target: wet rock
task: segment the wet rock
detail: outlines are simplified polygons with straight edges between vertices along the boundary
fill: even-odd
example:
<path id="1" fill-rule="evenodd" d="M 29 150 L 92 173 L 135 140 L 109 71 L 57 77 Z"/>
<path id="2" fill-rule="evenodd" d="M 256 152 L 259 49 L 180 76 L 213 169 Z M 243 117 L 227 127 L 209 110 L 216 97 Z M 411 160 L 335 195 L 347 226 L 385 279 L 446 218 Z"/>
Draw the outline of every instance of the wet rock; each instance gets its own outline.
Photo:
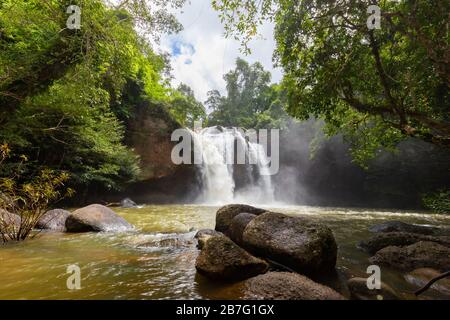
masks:
<path id="1" fill-rule="evenodd" d="M 144 243 L 138 245 L 138 248 L 177 248 L 188 247 L 192 245 L 193 243 L 192 239 L 188 239 L 181 236 L 171 236 L 173 237 L 169 237 L 158 239 Z"/>
<path id="2" fill-rule="evenodd" d="M 71 212 L 61 209 L 55 209 L 49 211 L 42 216 L 39 220 L 36 226 L 37 229 L 50 230 L 52 231 L 63 232 L 66 230 L 65 223 L 66 223 L 66 219 L 70 216 Z"/>
<path id="3" fill-rule="evenodd" d="M 252 206 L 236 204 L 231 204 L 233 205 L 228 205 L 221 208 L 217 211 L 216 216 L 216 225 L 215 230 L 226 234 L 233 218 L 241 213 L 248 213 L 252 214 L 259 215 L 267 211 L 266 210 L 253 207 Z"/>
<path id="4" fill-rule="evenodd" d="M 215 235 L 208 239 L 205 244 L 196 261 L 196 268 L 198 272 L 209 279 L 227 281 L 232 281 L 243 280 L 259 274 L 264 273 L 268 270 L 268 265 L 265 261 L 253 256 L 243 249 L 238 246 L 226 236 L 220 235 Z"/>
<path id="5" fill-rule="evenodd" d="M 401 232 L 392 232 L 388 233 L 382 233 L 378 234 L 370 239 L 365 241 L 361 241 L 358 246 L 369 253 L 373 254 L 382 249 L 389 246 L 405 246 L 413 244 L 418 242 L 423 241 L 435 242 L 450 248 L 450 237 L 442 236 L 430 236 L 418 234 Z"/>
<path id="6" fill-rule="evenodd" d="M 368 288 L 367 283 L 367 279 L 363 278 L 353 278 L 348 280 L 348 286 L 352 299 L 361 300 L 401 300 L 400 296 L 388 285 L 382 282 L 380 289 L 374 289 L 372 290 Z"/>
<path id="7" fill-rule="evenodd" d="M 450 248 L 446 247 L 434 242 L 425 242 L 421 241 L 411 245 L 404 247 L 391 246 L 384 248 L 379 251 L 372 257 L 369 260 L 372 264 L 388 266 L 401 271 L 411 271 L 419 268 L 423 268 L 427 267 L 436 269 L 440 271 L 447 271 L 450 265 Z"/>
<path id="8" fill-rule="evenodd" d="M 127 198 L 123 199 L 120 203 L 120 206 L 123 208 L 137 208 L 138 206 L 134 201 L 129 198 Z"/>
<path id="9" fill-rule="evenodd" d="M 306 277 L 296 273 L 280 272 L 270 272 L 263 275 L 260 275 L 245 281 L 245 291 L 244 298 L 252 300 L 345 300 L 343 296 L 332 289 L 323 285 L 317 283 Z"/>
<path id="10" fill-rule="evenodd" d="M 331 272 L 335 269 L 337 253 L 337 247 L 335 239 L 331 230 L 325 225 L 312 222 L 308 219 L 288 216 L 279 213 L 267 212 L 251 220 L 243 232 L 243 244 L 249 251 L 259 256 L 272 260 L 303 274 L 310 275 Z"/>
<path id="11" fill-rule="evenodd" d="M 432 279 L 439 276 L 442 273 L 432 268 L 419 268 L 405 275 L 405 280 L 410 283 L 414 285 L 419 289 L 426 285 Z M 431 286 L 429 290 L 435 290 L 441 293 L 446 295 L 450 295 L 450 278 L 445 278 L 436 282 Z M 449 268 L 450 270 L 450 265 Z"/>
<path id="12" fill-rule="evenodd" d="M 243 233 L 246 227 L 253 219 L 257 217 L 256 215 L 248 213 L 240 213 L 232 219 L 228 232 L 229 237 L 237 244 L 242 246 L 243 244 Z"/>
<path id="13" fill-rule="evenodd" d="M 4 228 L 5 227 L 10 228 L 11 227 L 19 228 L 21 224 L 21 217 L 18 215 L 7 211 L 2 209 L 0 209 L 0 227 Z"/>
<path id="14" fill-rule="evenodd" d="M 413 233 L 425 235 L 430 235 L 434 233 L 438 228 L 431 227 L 427 226 L 423 226 L 405 223 L 400 221 L 389 221 L 379 224 L 375 225 L 369 228 L 369 231 L 377 233 L 394 232 L 400 232 Z"/>
<path id="15" fill-rule="evenodd" d="M 133 230 L 133 226 L 109 208 L 98 204 L 94 204 L 74 211 L 67 219 L 66 222 L 66 228 L 67 232 L 104 232 L 102 231 L 110 232 L 114 231 L 117 232 Z"/>
<path id="16" fill-rule="evenodd" d="M 213 236 L 222 235 L 224 235 L 222 233 L 214 230 L 208 229 L 203 229 L 201 230 L 200 230 L 196 233 L 195 238 L 198 242 L 197 247 L 198 249 L 202 249 L 207 241 Z"/>

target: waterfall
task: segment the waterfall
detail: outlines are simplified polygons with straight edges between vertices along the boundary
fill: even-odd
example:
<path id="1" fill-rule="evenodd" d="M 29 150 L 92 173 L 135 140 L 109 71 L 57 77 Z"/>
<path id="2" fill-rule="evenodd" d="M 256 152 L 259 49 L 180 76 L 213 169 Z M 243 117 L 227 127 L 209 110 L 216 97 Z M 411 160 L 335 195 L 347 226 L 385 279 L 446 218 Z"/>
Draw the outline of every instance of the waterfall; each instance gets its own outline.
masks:
<path id="1" fill-rule="evenodd" d="M 199 198 L 198 202 L 212 205 L 233 203 L 237 202 L 259 204 L 271 204 L 274 200 L 274 191 L 268 167 L 269 162 L 264 147 L 257 143 L 248 141 L 242 131 L 234 128 L 211 127 L 192 133 L 195 147 L 195 153 L 201 157 L 201 164 L 199 165 L 202 184 L 202 193 Z M 241 162 L 237 162 L 239 147 L 244 152 L 240 153 L 245 157 L 245 164 L 235 164 Z"/>

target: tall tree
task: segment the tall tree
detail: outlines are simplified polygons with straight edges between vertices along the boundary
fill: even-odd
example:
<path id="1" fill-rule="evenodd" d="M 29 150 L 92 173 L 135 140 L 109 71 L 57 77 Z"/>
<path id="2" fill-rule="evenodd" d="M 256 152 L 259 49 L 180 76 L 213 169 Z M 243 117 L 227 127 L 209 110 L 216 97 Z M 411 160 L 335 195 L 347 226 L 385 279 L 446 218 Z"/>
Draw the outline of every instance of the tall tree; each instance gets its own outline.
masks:
<path id="1" fill-rule="evenodd" d="M 288 93 L 290 114 L 302 120 L 312 115 L 326 119 L 329 134 L 343 132 L 352 144 L 356 160 L 361 161 L 374 156 L 381 146 L 392 148 L 404 137 L 415 137 L 437 145 L 450 147 L 450 102 L 449 95 L 450 73 L 450 54 L 448 26 L 450 6 L 448 1 L 401 0 L 366 1 L 358 0 L 327 1 L 323 0 L 266 0 L 260 1 L 214 0 L 213 4 L 226 24 L 228 34 L 243 39 L 245 45 L 256 33 L 258 25 L 268 20 L 274 21 L 276 28 L 275 35 L 277 43 L 275 59 L 285 70 L 284 85 Z M 368 28 L 370 5 L 377 5 L 381 10 L 381 29 Z"/>

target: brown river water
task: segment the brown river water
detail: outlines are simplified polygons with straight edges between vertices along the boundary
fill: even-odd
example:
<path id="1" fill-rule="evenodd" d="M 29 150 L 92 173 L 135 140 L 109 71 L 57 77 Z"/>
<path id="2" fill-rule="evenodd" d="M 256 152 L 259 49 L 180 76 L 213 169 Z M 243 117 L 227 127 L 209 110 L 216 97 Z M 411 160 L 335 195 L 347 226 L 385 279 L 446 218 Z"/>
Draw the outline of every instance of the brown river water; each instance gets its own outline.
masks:
<path id="1" fill-rule="evenodd" d="M 0 299 L 238 299 L 240 295 L 239 286 L 227 284 L 212 284 L 195 273 L 195 260 L 198 253 L 194 239 L 195 231 L 204 228 L 214 228 L 216 207 L 189 205 L 152 205 L 136 209 L 117 209 L 116 211 L 136 227 L 136 231 L 128 233 L 96 233 L 81 234 L 41 233 L 35 238 L 22 243 L 0 246 Z M 291 206 L 269 209 L 293 215 L 305 215 L 332 228 L 339 246 L 337 269 L 347 277 L 352 276 L 366 277 L 369 255 L 356 248 L 357 241 L 369 238 L 372 234 L 366 230 L 372 225 L 390 220 L 399 220 L 404 222 L 445 227 L 450 227 L 450 216 L 416 212 L 380 211 L 373 210 Z M 412 293 L 417 287 L 407 282 L 402 274 L 382 267 L 382 280 L 401 292 L 406 299 L 414 299 Z M 67 266 L 76 264 L 81 268 L 81 290 L 68 290 L 66 283 L 68 277 Z M 448 298 L 434 290 L 430 290 L 423 298 Z"/>

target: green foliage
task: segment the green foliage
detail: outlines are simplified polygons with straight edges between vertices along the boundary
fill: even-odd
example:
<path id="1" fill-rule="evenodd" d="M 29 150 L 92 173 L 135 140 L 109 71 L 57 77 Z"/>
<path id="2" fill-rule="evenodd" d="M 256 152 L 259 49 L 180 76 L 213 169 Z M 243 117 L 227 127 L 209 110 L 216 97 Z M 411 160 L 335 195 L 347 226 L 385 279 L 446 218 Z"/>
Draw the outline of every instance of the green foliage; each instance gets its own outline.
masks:
<path id="1" fill-rule="evenodd" d="M 428 194 L 423 197 L 423 202 L 426 207 L 435 212 L 439 213 L 443 213 L 450 214 L 450 190 L 440 190 L 440 191 L 433 193 Z"/>
<path id="2" fill-rule="evenodd" d="M 183 126 L 186 127 L 193 128 L 196 121 L 201 121 L 205 125 L 206 116 L 206 112 L 205 108 L 202 103 L 196 100 L 193 90 L 188 86 L 184 84 L 180 84 L 177 90 L 174 90 L 171 96 L 170 102 L 169 111 L 175 120 Z"/>
<path id="3" fill-rule="evenodd" d="M 43 169 L 34 176 L 25 178 L 25 182 L 21 183 L 16 182 L 22 180 L 22 166 L 29 160 L 24 156 L 20 156 L 20 161 L 13 171 L 11 176 L 0 178 L 0 237 L 3 243 L 10 241 L 22 241 L 28 238 L 39 220 L 46 212 L 50 203 L 73 195 L 73 190 L 68 187 L 63 195 L 60 190 L 69 178 L 69 174 L 65 172 L 56 172 L 50 169 Z M 0 146 L 0 168 L 7 158 L 11 157 L 11 150 L 8 144 L 4 144 Z M 18 216 L 21 221 L 14 221 L 14 215 Z"/>
<path id="4" fill-rule="evenodd" d="M 276 61 L 284 68 L 285 76 L 283 83 L 288 95 L 289 114 L 299 119 L 306 119 L 311 116 L 324 119 L 330 132 L 341 132 L 352 145 L 357 162 L 365 161 L 375 155 L 378 149 L 386 147 L 392 150 L 401 138 L 415 137 L 437 145 L 450 146 L 449 90 L 450 72 L 447 58 L 450 54 L 448 27 L 448 13 L 450 9 L 450 1 L 376 1 L 382 12 L 381 30 L 369 30 L 367 8 L 374 1 L 347 0 L 343 1 L 305 0 L 274 0 L 252 1 L 223 0 L 214 2 L 222 17 L 229 35 L 242 39 L 245 45 L 254 35 L 258 25 L 267 20 L 273 20 L 276 26 L 275 37 L 277 42 Z"/>
<path id="5" fill-rule="evenodd" d="M 218 91 L 212 91 L 208 93 L 208 99 L 206 103 L 211 111 L 209 118 L 209 125 L 236 126 L 249 129 L 272 128 L 280 128 L 285 126 L 288 118 L 284 110 L 284 94 L 279 85 L 270 85 L 271 77 L 270 72 L 265 71 L 263 67 L 259 62 L 252 65 L 243 60 L 238 58 L 236 62 L 236 69 L 228 73 L 224 76 L 227 86 L 227 96 L 223 97 Z"/>
<path id="6" fill-rule="evenodd" d="M 135 180 L 139 174 L 138 157 L 123 144 L 125 128 L 123 124 L 133 109 L 128 84 L 133 83 L 138 85 L 142 92 L 136 99 L 144 99 L 169 102 L 171 90 L 168 86 L 166 57 L 155 54 L 148 40 L 148 33 L 139 33 L 135 31 L 138 26 L 140 30 L 151 30 L 151 36 L 157 39 L 160 32 L 178 32 L 181 27 L 170 12 L 171 8 L 183 5 L 184 0 L 158 1 L 146 1 L 136 0 L 118 1 L 113 7 L 102 0 L 80 1 L 51 0 L 47 1 L 33 0 L 29 1 L 5 0 L 0 5 L 0 141 L 8 141 L 17 152 L 25 155 L 31 160 L 21 167 L 22 173 L 33 174 L 45 168 L 69 172 L 72 184 L 83 187 L 94 185 L 109 189 L 118 189 L 125 183 Z M 79 5 L 82 11 L 82 30 L 70 30 L 66 29 L 67 7 L 72 4 Z M 21 159 L 10 158 L 1 170 L 1 176 L 9 176 Z"/>

